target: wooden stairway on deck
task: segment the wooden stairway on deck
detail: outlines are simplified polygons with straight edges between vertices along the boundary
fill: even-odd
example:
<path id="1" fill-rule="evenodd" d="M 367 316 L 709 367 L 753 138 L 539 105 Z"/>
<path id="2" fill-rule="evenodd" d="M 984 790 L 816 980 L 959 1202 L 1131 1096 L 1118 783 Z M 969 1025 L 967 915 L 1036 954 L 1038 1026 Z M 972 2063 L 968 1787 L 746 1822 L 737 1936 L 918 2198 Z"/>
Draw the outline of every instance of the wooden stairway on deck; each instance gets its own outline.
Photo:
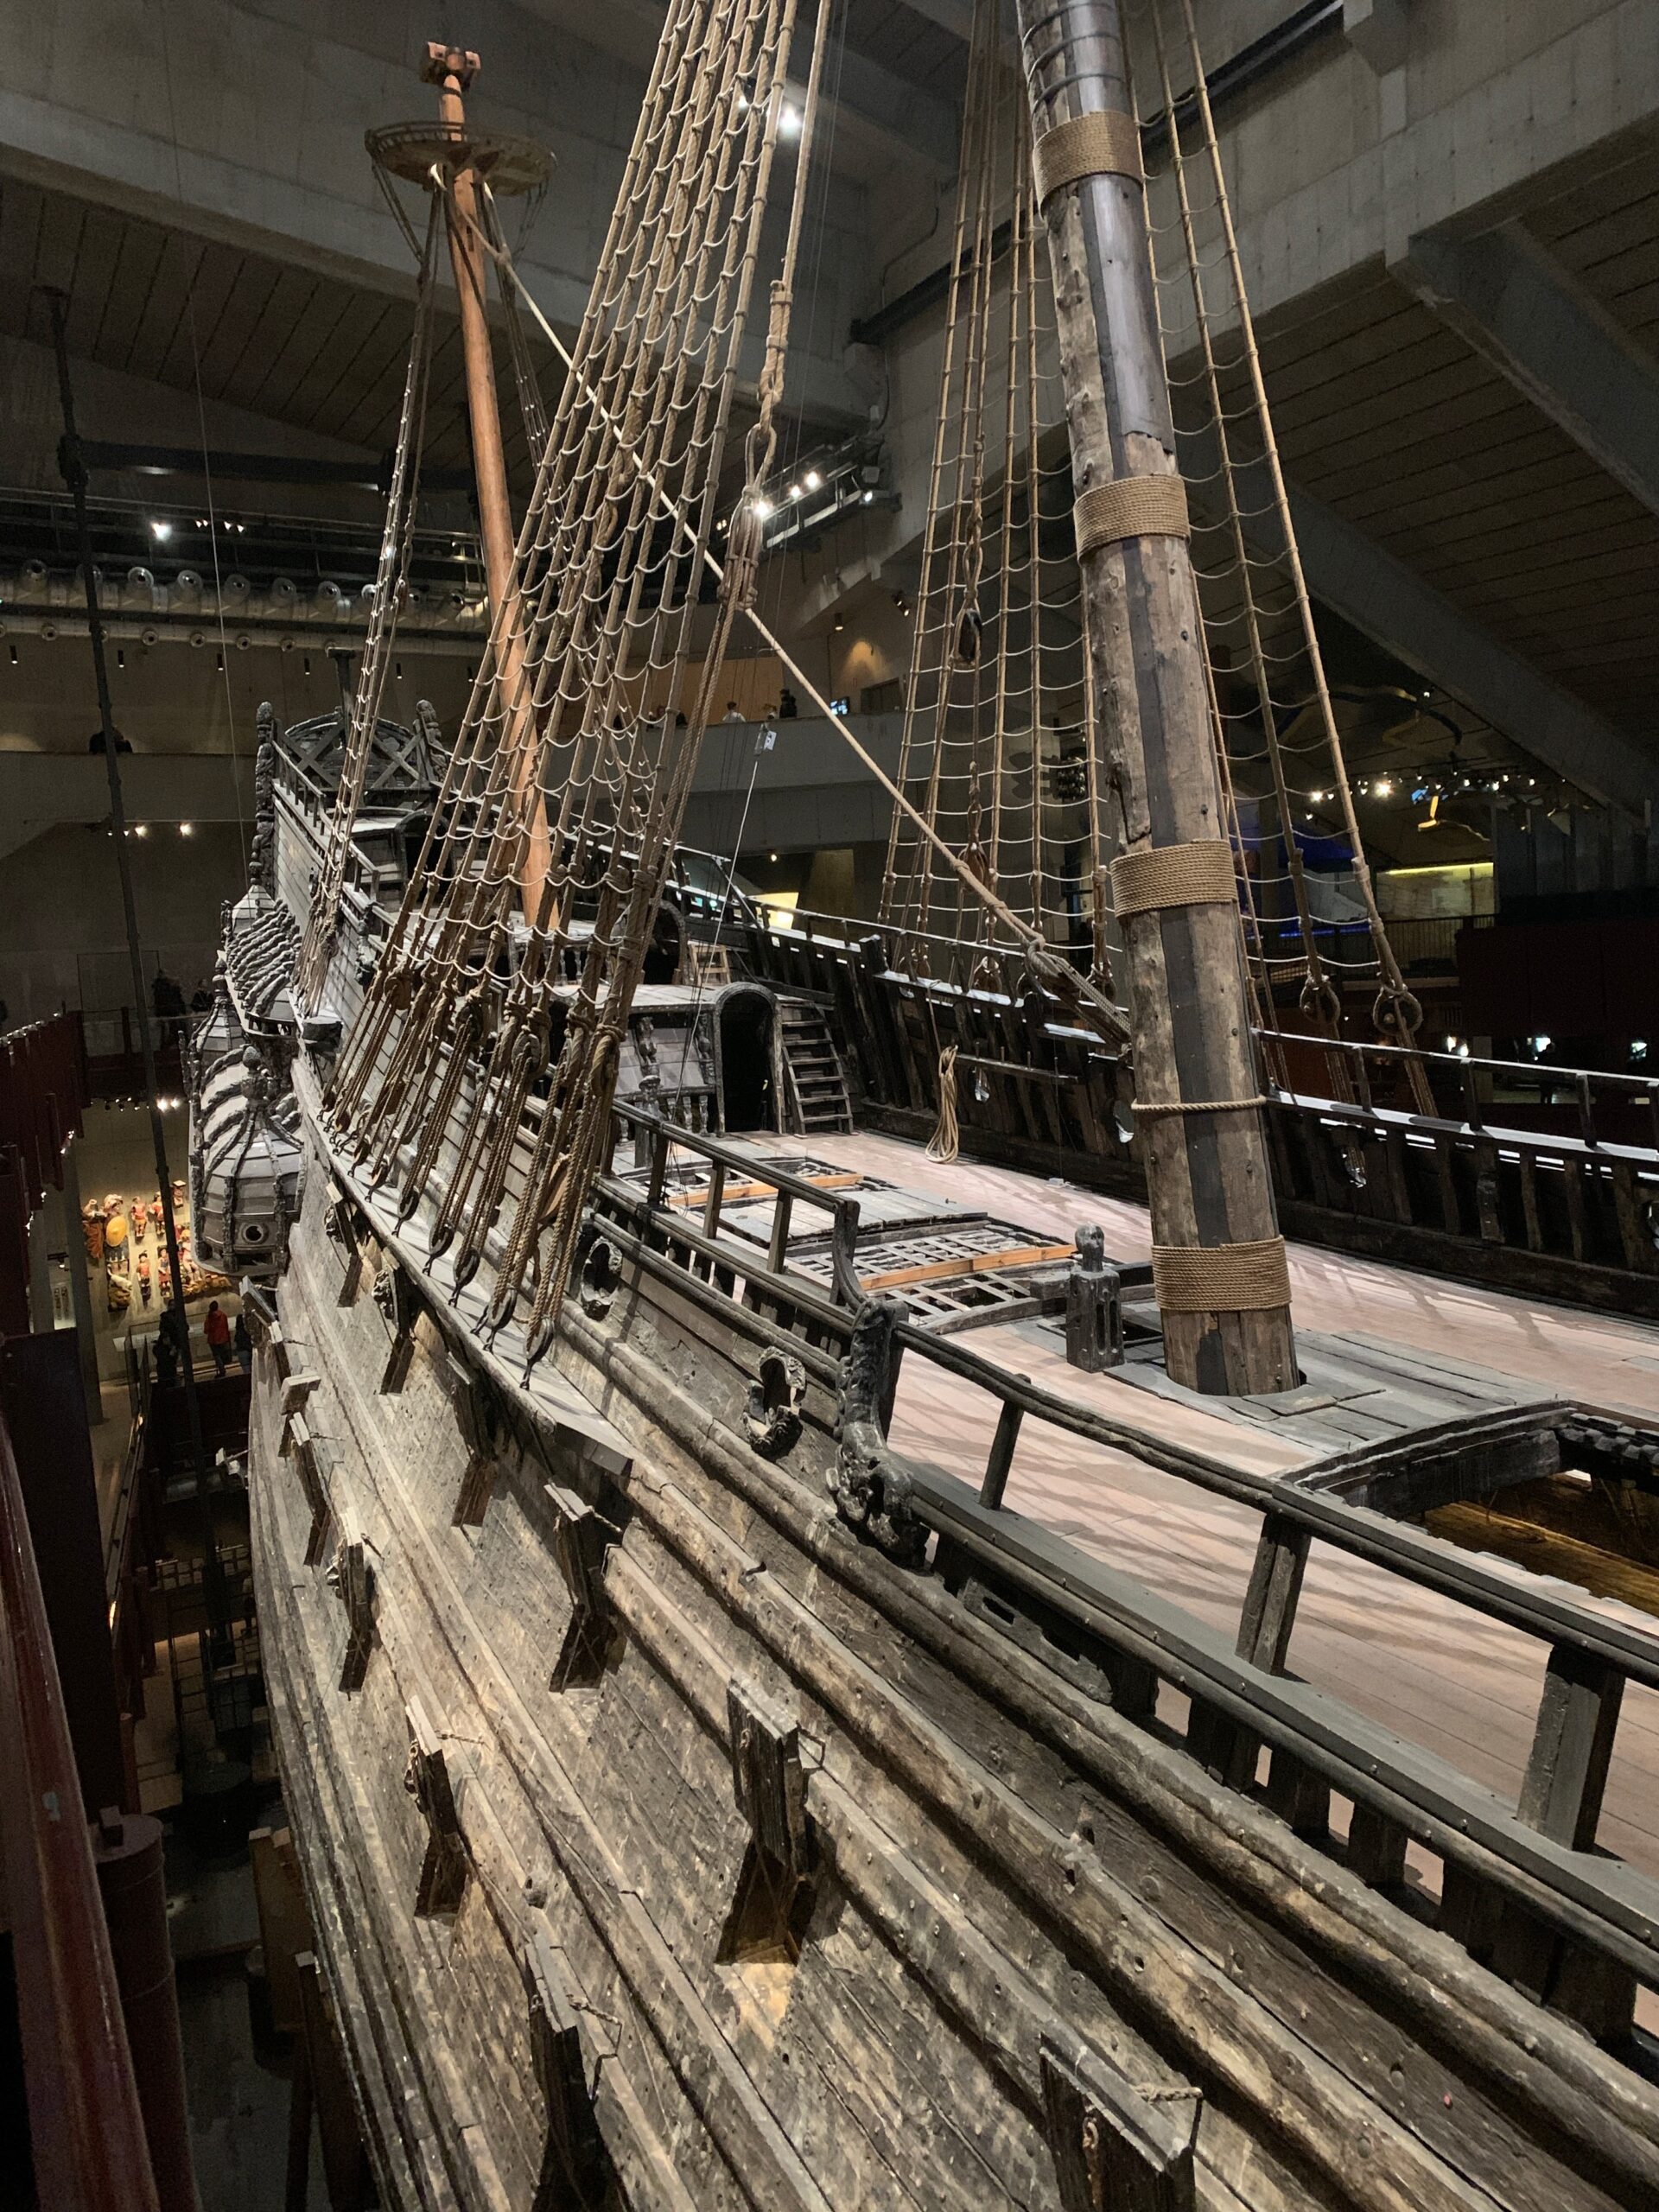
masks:
<path id="1" fill-rule="evenodd" d="M 781 1047 L 791 1109 L 802 1134 L 827 1131 L 852 1132 L 854 1123 L 843 1071 L 824 1011 L 809 998 L 780 995 L 778 1000 Z"/>

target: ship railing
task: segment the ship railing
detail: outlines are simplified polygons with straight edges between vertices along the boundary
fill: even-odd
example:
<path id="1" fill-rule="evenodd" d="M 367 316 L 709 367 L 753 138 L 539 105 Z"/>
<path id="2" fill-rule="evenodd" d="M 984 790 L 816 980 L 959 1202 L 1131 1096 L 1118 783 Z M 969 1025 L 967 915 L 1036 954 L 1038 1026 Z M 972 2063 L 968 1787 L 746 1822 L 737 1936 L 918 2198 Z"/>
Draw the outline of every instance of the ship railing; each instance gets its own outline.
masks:
<path id="1" fill-rule="evenodd" d="M 752 1151 L 708 1133 L 694 1131 L 637 1105 L 619 1102 L 614 1109 L 614 1124 L 624 1143 L 631 1139 L 644 1154 L 646 1171 L 645 1205 L 652 1215 L 664 1213 L 671 1159 L 676 1149 L 689 1152 L 707 1163 L 706 1185 L 702 1192 L 700 1248 L 711 1251 L 719 1238 L 729 1179 L 735 1178 L 741 1186 L 768 1188 L 772 1193 L 773 1214 L 767 1251 L 766 1271 L 780 1279 L 786 1272 L 788 1246 L 797 1206 L 828 1214 L 832 1287 L 837 1304 L 855 1308 L 865 1295 L 857 1278 L 855 1262 L 860 1209 L 857 1199 L 756 1157 Z M 689 1228 L 685 1209 L 675 1209 L 677 1234 Z"/>
<path id="2" fill-rule="evenodd" d="M 157 2199 L 78 1776 L 19 1477 L 9 1434 L 0 1421 L 0 1753 L 6 1781 L 0 1791 L 0 1823 L 36 2198 L 42 2206 L 79 2208 L 78 2212 L 156 2212 Z"/>
<path id="3" fill-rule="evenodd" d="M 1596 1840 L 1626 1683 L 1659 1690 L 1659 1637 L 1357 1501 L 1451 1472 L 1469 1452 L 1545 1472 L 1577 1410 L 1568 1404 L 1507 1409 L 1403 1441 L 1362 1447 L 1287 1475 L 1255 1473 L 1116 1420 L 986 1361 L 959 1340 L 913 1325 L 892 1299 L 857 1297 L 855 1204 L 721 1140 L 619 1104 L 618 1127 L 639 1134 L 647 1147 L 645 1184 L 607 1179 L 605 1234 L 649 1273 L 681 1282 L 698 1301 L 741 1299 L 754 1330 L 794 1351 L 809 1376 L 840 1396 L 842 1432 L 851 1416 L 847 1355 L 859 1330 L 877 1331 L 880 1371 L 866 1382 L 888 1490 L 930 1541 L 934 1567 L 1007 1633 L 1075 1680 L 1084 1652 L 1100 1653 L 1104 1692 L 1126 1716 L 1176 1736 L 1217 1780 L 1262 1800 L 1300 1834 L 1334 1849 L 1332 1819 L 1346 1805 L 1344 1862 L 1373 1888 L 1404 1899 L 1505 1980 L 1569 2012 L 1605 2041 L 1628 2031 L 1637 1986 L 1659 1986 L 1659 1884 L 1605 1853 Z M 1306 1570 L 1319 1545 L 1529 1640 L 1544 1662 L 1529 1752 L 1515 1804 L 1287 1671 Z M 1033 1423 L 1117 1452 L 1260 1516 L 1254 1561 L 1231 1641 L 1005 1502 L 1022 1436 Z M 992 1439 L 977 1486 L 887 1444 L 904 1361 L 919 1360 L 957 1376 L 988 1399 Z M 788 1202 L 830 1211 L 845 1224 L 834 1291 L 787 1271 Z M 779 1194 L 768 1249 L 721 1230 L 721 1197 L 733 1176 Z M 700 1223 L 671 1200 L 669 1163 L 677 1151 L 708 1162 Z M 1164 1689 L 1185 1713 L 1166 1720 Z"/>
<path id="4" fill-rule="evenodd" d="M 1549 1065 L 1542 1061 L 1514 1061 L 1458 1052 L 1437 1052 L 1363 1040 L 1330 1041 L 1290 1033 L 1262 1030 L 1255 1033 L 1263 1041 L 1281 1046 L 1312 1047 L 1322 1054 L 1340 1053 L 1352 1073 L 1357 1109 L 1368 1116 L 1378 1112 L 1370 1080 L 1371 1063 L 1393 1071 L 1414 1057 L 1440 1078 L 1464 1109 L 1459 1126 L 1471 1132 L 1535 1139 L 1539 1131 L 1503 1127 L 1503 1101 L 1493 1096 L 1498 1086 L 1535 1091 L 1539 1106 L 1567 1106 L 1575 1119 L 1579 1140 L 1591 1152 L 1608 1141 L 1596 1122 L 1597 1103 L 1639 1108 L 1650 1139 L 1649 1146 L 1625 1149 L 1652 1149 L 1659 1164 L 1659 1071 L 1650 1076 Z"/>

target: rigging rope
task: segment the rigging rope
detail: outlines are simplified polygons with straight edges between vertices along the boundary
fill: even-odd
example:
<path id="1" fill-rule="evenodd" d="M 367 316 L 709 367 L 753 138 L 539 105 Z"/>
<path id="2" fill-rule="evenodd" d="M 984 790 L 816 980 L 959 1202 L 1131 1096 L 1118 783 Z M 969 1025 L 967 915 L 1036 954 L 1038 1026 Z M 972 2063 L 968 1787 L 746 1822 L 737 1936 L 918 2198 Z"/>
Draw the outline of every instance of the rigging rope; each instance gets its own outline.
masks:
<path id="1" fill-rule="evenodd" d="M 1191 302 L 1202 356 L 1200 370 L 1186 388 L 1199 387 L 1218 450 L 1218 464 L 1208 487 L 1224 509 L 1220 524 L 1230 544 L 1227 559 L 1204 570 L 1212 601 L 1217 579 L 1230 577 L 1243 621 L 1274 799 L 1302 949 L 1302 1005 L 1318 1033 L 1334 1043 L 1339 1033 L 1341 1002 L 1319 949 L 1303 862 L 1296 838 L 1270 664 L 1291 660 L 1305 666 L 1351 854 L 1353 872 L 1376 962 L 1379 986 L 1372 1016 L 1379 1033 L 1409 1048 L 1421 1023 L 1421 1007 L 1402 977 L 1378 906 L 1354 806 L 1274 435 L 1191 0 L 1144 0 L 1166 118 L 1167 168 L 1178 202 L 1182 265 L 1173 273 L 1159 268 L 1160 290 L 1173 282 Z M 1219 313 L 1236 326 L 1236 353 L 1225 367 L 1244 378 L 1243 403 L 1229 408 L 1206 277 L 1218 276 L 1223 295 Z M 1191 79 L 1178 109 L 1165 22 L 1166 4 L 1176 5 Z M 1418 1111 L 1433 1112 L 1435 1107 L 1421 1058 L 1412 1052 L 1403 1064 Z M 1271 495 L 1266 509 L 1249 509 L 1241 497 L 1243 474 L 1265 467 Z M 1206 203 L 1197 200 L 1182 131 L 1195 138 L 1210 187 Z M 1268 556 L 1249 550 L 1246 524 L 1270 518 L 1279 542 Z M 1262 632 L 1269 621 L 1288 621 L 1294 646 L 1289 656 L 1268 652 Z M 1232 785 L 1225 721 L 1216 702 L 1216 735 L 1224 779 Z M 1349 1096 L 1351 1079 L 1335 1052 L 1326 1056 L 1337 1096 Z M 1232 423 L 1249 423 L 1260 453 L 1243 453 Z M 1221 251 L 1207 260 L 1198 232 L 1206 219 Z M 1285 590 L 1286 605 L 1274 609 L 1266 596 L 1275 576 Z M 1271 1004 L 1268 965 L 1258 957 L 1255 969 Z M 1260 954 L 1260 921 L 1252 915 L 1256 950 Z"/>
<path id="2" fill-rule="evenodd" d="M 418 490 L 420 453 L 430 365 L 435 246 L 440 213 L 435 198 L 431 206 L 417 273 L 415 317 L 386 512 L 365 643 L 342 742 L 340 774 L 312 894 L 297 968 L 296 988 L 305 1010 L 315 1011 L 321 1001 L 335 939 L 354 823 L 360 806 L 391 656 L 397 621 L 407 594 Z"/>
<path id="3" fill-rule="evenodd" d="M 1037 216 L 1027 103 L 1002 54 L 997 9 L 978 7 L 972 35 L 927 518 L 905 705 L 898 783 L 963 866 L 944 859 L 905 810 L 894 809 L 879 918 L 895 931 L 898 963 L 926 973 L 931 931 L 954 929 L 957 943 L 982 941 L 987 918 L 961 868 L 1000 893 L 1036 936 L 1083 966 L 1108 990 L 1106 860 L 1084 664 L 1077 574 L 1071 542 L 1071 479 L 1064 448 L 1046 466 L 1040 440 L 1062 421 L 1050 287 Z"/>
<path id="4" fill-rule="evenodd" d="M 686 727 L 673 721 L 715 513 L 719 471 L 755 270 L 796 0 L 672 0 L 606 243 L 516 548 L 518 590 L 503 600 L 417 869 L 330 1089 L 328 1110 L 376 1181 L 399 1174 L 406 1213 L 435 1180 L 434 1255 L 450 1250 L 458 1288 L 491 1257 L 498 1326 L 527 1292 L 531 1357 L 546 1345 L 565 1290 L 589 1182 L 610 1151 L 610 1109 L 626 1029 L 732 627 L 751 590 L 761 540 L 755 501 L 773 451 L 803 196 L 832 0 L 819 10 L 785 264 L 772 293 L 759 417 L 746 442 L 746 493 L 734 521 L 712 639 Z M 546 807 L 552 862 L 522 918 L 515 885 L 531 814 Z M 512 268 L 497 232 L 479 232 L 499 267 Z"/>

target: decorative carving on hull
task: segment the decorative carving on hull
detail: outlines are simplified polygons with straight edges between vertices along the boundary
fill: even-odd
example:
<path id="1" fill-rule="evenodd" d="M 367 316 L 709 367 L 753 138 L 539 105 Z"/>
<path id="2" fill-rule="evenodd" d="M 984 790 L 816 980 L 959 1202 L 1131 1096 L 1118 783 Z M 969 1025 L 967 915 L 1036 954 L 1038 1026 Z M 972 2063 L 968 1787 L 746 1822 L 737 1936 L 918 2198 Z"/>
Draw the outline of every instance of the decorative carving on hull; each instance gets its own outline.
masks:
<path id="1" fill-rule="evenodd" d="M 902 1460 L 888 1446 L 884 1430 L 895 1360 L 895 1332 L 908 1313 L 903 1300 L 879 1294 L 867 1299 L 854 1322 L 842 1376 L 838 1458 L 827 1479 L 841 1517 L 900 1565 L 919 1567 L 925 1554 L 927 1530 L 909 1511 L 911 1484 Z"/>

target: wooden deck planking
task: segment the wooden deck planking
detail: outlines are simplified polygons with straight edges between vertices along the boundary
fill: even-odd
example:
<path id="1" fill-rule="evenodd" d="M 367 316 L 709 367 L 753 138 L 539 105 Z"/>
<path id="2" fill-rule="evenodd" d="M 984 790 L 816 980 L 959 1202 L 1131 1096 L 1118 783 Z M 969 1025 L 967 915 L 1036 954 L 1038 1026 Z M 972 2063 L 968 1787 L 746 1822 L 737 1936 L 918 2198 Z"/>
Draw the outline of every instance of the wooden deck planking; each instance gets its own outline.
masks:
<path id="1" fill-rule="evenodd" d="M 1541 1644 L 1371 1567 L 1316 1546 L 1307 1572 L 1289 1658 L 1292 1670 L 1514 1802 L 1529 1753 L 1546 1653 Z M 1546 1388 L 1659 1415 L 1659 1329 L 1552 1307 L 1293 1245 L 1292 1281 L 1302 1314 L 1319 1327 L 1399 1340 L 1431 1363 L 1461 1357 L 1513 1376 L 1523 1392 Z M 1259 1516 L 1108 1449 L 1027 1421 L 1020 1439 L 1006 1503 L 1231 1637 L 1260 1529 Z M 1070 1186 L 970 1161 L 940 1166 L 899 1141 L 866 1135 L 822 1140 L 836 1160 L 1048 1232 L 1099 1220 L 1110 1253 L 1138 1260 L 1149 1249 L 1145 1211 Z M 1029 1322 L 976 1329 L 971 1348 L 994 1363 L 1160 1433 L 1264 1473 L 1306 1463 L 1307 1447 L 1066 1366 L 1058 1339 Z M 988 1451 L 995 1417 L 991 1400 L 964 1381 L 913 1357 L 902 1368 L 892 1435 L 896 1445 L 974 1480 Z M 1602 1847 L 1649 1872 L 1659 1873 L 1659 1698 L 1628 1690 L 1599 1838 Z M 1650 1619 L 1574 1590 L 1573 1596 L 1651 1630 Z"/>

